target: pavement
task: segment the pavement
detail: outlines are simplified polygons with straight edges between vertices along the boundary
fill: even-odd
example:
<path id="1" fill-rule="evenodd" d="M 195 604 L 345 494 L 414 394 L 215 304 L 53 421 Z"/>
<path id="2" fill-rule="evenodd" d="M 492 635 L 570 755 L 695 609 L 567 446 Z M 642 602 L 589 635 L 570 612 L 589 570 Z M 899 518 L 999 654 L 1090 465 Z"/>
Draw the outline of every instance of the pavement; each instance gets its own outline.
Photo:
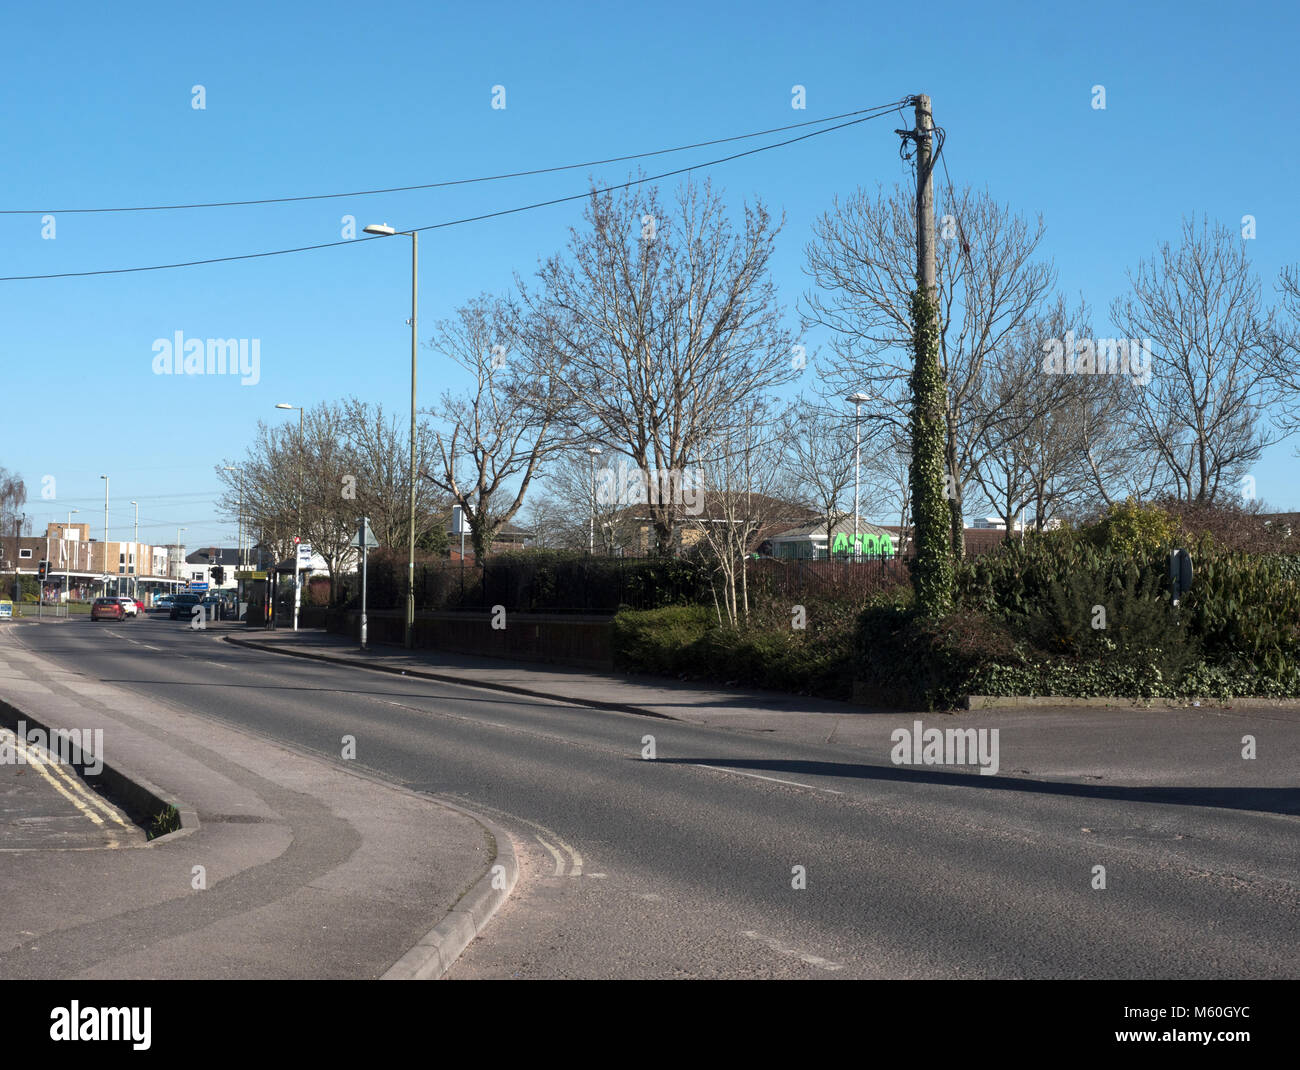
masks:
<path id="1" fill-rule="evenodd" d="M 24 633 L 115 627 L 77 621 L 0 630 L 0 722 L 102 731 L 105 767 L 144 785 L 184 813 L 184 828 L 149 842 L 121 807 L 103 799 L 66 766 L 30 760 L 0 767 L 0 978 L 408 978 L 441 976 L 507 897 L 517 875 L 512 843 L 495 822 L 349 767 L 341 744 L 333 761 L 186 711 L 165 699 L 151 699 L 34 652 L 19 640 Z"/>
<path id="2" fill-rule="evenodd" d="M 351 639 L 317 630 L 260 631 L 229 624 L 221 634 L 227 642 L 269 651 L 420 678 L 450 682 L 767 737 L 795 744 L 826 744 L 867 752 L 872 760 L 888 762 L 897 729 L 921 724 L 998 729 L 1004 753 L 1015 754 L 1015 764 L 1002 770 L 1082 783 L 1211 786 L 1264 801 L 1264 809 L 1275 809 L 1280 791 L 1286 812 L 1297 812 L 1295 755 L 1300 755 L 1300 702 L 1176 708 L 1157 706 L 1071 704 L 984 708 L 950 713 L 920 713 L 866 708 L 846 702 L 753 689 L 719 687 L 658 677 L 602 672 L 437 651 L 371 645 L 364 651 Z M 1246 736 L 1254 738 L 1257 758 L 1242 760 Z"/>
<path id="3" fill-rule="evenodd" d="M 0 815 L 0 851 L 9 852 L 50 848 L 73 849 L 112 848 L 143 843 L 147 834 L 119 807 L 92 790 L 74 769 L 68 767 L 42 745 L 30 745 L 25 729 L 21 741 L 10 728 L 0 728 Z"/>

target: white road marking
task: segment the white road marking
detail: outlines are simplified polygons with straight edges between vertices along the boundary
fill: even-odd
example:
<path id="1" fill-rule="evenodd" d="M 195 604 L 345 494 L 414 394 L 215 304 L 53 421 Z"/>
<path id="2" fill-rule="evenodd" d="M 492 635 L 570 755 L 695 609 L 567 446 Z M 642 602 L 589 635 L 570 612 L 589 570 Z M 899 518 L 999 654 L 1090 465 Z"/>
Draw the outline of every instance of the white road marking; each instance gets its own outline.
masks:
<path id="1" fill-rule="evenodd" d="M 844 793 L 833 789 L 820 788 L 814 785 L 766 776 L 760 774 L 698 763 L 694 763 L 697 767 L 719 772 L 745 776 L 788 785 L 801 787 L 816 791 L 832 794 L 840 795 Z"/>
<path id="2" fill-rule="evenodd" d="M 793 956 L 808 964 L 829 972 L 844 969 L 843 965 L 799 950 L 785 945 L 776 939 L 753 931 L 742 931 L 741 935 L 763 944 L 781 954 Z"/>
<path id="3" fill-rule="evenodd" d="M 562 855 L 553 847 L 539 836 L 535 836 L 539 843 L 550 852 L 555 859 L 556 865 L 555 876 L 564 876 L 564 863 Z"/>
<path id="4" fill-rule="evenodd" d="M 572 869 L 569 875 L 574 878 L 582 875 L 583 859 L 580 853 L 575 849 L 570 846 L 551 830 L 551 834 L 565 851 L 571 855 L 573 860 Z"/>

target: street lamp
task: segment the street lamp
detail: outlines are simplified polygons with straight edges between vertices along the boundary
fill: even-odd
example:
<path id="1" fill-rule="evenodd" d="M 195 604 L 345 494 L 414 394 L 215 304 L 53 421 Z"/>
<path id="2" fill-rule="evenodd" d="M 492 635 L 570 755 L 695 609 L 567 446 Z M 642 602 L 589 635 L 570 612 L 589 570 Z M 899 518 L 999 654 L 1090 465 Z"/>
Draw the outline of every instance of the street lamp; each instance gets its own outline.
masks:
<path id="1" fill-rule="evenodd" d="M 129 503 L 135 507 L 133 543 L 129 561 L 131 556 L 136 558 L 134 569 L 132 573 L 133 595 L 138 598 L 138 580 L 140 563 L 138 549 L 139 507 L 137 501 L 133 500 Z"/>
<path id="2" fill-rule="evenodd" d="M 848 396 L 844 399 L 855 406 L 855 486 L 854 509 L 854 531 L 853 548 L 855 560 L 858 556 L 859 542 L 859 498 L 860 476 L 860 419 L 861 405 L 871 401 L 871 396 L 864 392 L 857 392 Z M 828 548 L 830 544 L 830 534 L 828 530 Z"/>
<path id="3" fill-rule="evenodd" d="M 299 414 L 298 459 L 299 463 L 298 498 L 298 523 L 299 535 L 302 536 L 302 508 L 303 494 L 302 471 L 303 447 L 303 408 L 285 403 L 276 403 L 275 408 L 282 410 L 297 410 Z"/>
<path id="4" fill-rule="evenodd" d="M 66 544 L 61 549 L 61 555 L 64 559 L 65 582 L 64 587 L 64 599 L 66 611 L 70 613 L 69 565 L 66 559 Z M 71 526 L 71 516 L 76 513 L 79 513 L 79 509 L 70 509 L 68 513 L 67 521 L 64 528 L 61 542 L 66 543 L 66 529 Z"/>
<path id="5" fill-rule="evenodd" d="M 297 632 L 301 597 L 299 570 L 299 548 L 303 534 L 302 525 L 302 506 L 303 496 L 302 473 L 303 447 L 303 408 L 285 403 L 276 403 L 275 408 L 285 410 L 292 410 L 296 408 L 299 413 L 298 457 L 299 463 L 298 512 L 298 537 L 294 543 L 294 595 L 293 630 Z"/>
<path id="6" fill-rule="evenodd" d="M 415 504 L 416 500 L 416 434 L 417 358 L 418 231 L 401 232 L 386 224 L 372 224 L 363 228 L 364 233 L 379 236 L 394 236 L 399 233 L 409 235 L 412 239 L 411 309 L 410 321 L 411 331 L 411 391 L 409 480 L 410 487 L 407 602 L 406 606 L 405 645 L 409 650 L 413 645 L 414 603 Z"/>
<path id="7" fill-rule="evenodd" d="M 591 457 L 591 503 L 589 533 L 589 556 L 594 555 L 594 520 L 596 500 L 595 481 L 595 469 L 596 457 L 602 454 L 602 448 L 592 445 L 587 451 Z"/>
<path id="8" fill-rule="evenodd" d="M 186 532 L 188 529 L 184 527 L 178 527 L 177 531 L 176 552 L 176 572 L 178 584 L 182 579 L 183 567 L 184 563 L 181 553 L 181 541 L 180 537 L 182 532 Z"/>
<path id="9" fill-rule="evenodd" d="M 223 466 L 225 471 L 239 472 L 238 485 L 237 543 L 237 558 L 236 567 L 237 571 L 243 568 L 243 546 L 244 538 L 242 508 L 242 470 L 235 466 Z"/>
<path id="10" fill-rule="evenodd" d="M 104 531 L 103 550 L 103 558 L 105 578 L 104 585 L 104 594 L 108 595 L 108 525 L 109 503 L 109 476 L 104 474 L 99 477 L 105 481 Z"/>

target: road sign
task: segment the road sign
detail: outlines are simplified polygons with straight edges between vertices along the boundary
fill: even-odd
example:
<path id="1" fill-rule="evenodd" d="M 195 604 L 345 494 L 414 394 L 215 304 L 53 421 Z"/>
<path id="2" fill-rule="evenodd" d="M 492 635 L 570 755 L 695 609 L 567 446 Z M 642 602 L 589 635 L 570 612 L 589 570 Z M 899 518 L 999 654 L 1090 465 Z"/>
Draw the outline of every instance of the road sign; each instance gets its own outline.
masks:
<path id="1" fill-rule="evenodd" d="M 7 619 L 13 617 L 13 603 L 8 600 L 0 600 L 0 619 Z"/>
<path id="2" fill-rule="evenodd" d="M 312 549 L 310 544 L 304 543 L 298 544 L 297 555 L 297 561 L 301 564 L 309 564 L 312 556 Z"/>
<path id="3" fill-rule="evenodd" d="M 189 586 L 190 590 L 195 591 L 207 591 L 210 585 L 206 582 L 192 582 Z"/>
<path id="4" fill-rule="evenodd" d="M 369 548 L 376 548 L 380 545 L 374 535 L 371 529 L 367 518 L 363 518 L 349 545 L 353 547 L 359 548 L 363 545 Z"/>

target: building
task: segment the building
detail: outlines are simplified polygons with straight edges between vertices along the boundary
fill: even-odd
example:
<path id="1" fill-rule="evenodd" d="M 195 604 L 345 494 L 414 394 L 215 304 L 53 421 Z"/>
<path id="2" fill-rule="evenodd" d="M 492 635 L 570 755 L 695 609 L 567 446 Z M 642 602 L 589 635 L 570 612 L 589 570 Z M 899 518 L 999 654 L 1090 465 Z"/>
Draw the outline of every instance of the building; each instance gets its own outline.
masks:
<path id="1" fill-rule="evenodd" d="M 494 538 L 491 548 L 491 553 L 513 552 L 531 548 L 530 544 L 534 533 L 507 521 Z M 454 525 L 447 530 L 448 546 L 448 557 L 454 561 L 461 562 L 462 533 L 455 531 Z M 471 562 L 475 559 L 469 532 L 468 523 L 463 533 L 464 561 Z"/>
<path id="2" fill-rule="evenodd" d="M 71 524 L 50 523 L 44 536 L 30 535 L 0 539 L 0 571 L 11 573 L 16 569 L 19 576 L 38 577 L 41 560 L 49 563 L 42 595 L 48 601 L 63 600 L 65 589 L 70 600 L 84 600 L 110 593 L 130 594 L 141 598 L 174 589 L 177 585 L 168 574 L 169 548 L 133 541 L 98 541 L 90 537 L 90 525 L 85 523 Z"/>
<path id="3" fill-rule="evenodd" d="M 240 559 L 236 548 L 205 547 L 194 551 L 185 557 L 180 579 L 191 588 L 196 584 L 205 584 L 207 590 L 234 590 L 237 584 L 235 572 Z M 214 582 L 213 569 L 218 567 L 222 569 L 222 582 Z"/>
<path id="4" fill-rule="evenodd" d="M 894 556 L 897 550 L 897 535 L 882 527 L 858 518 L 856 537 L 852 517 L 835 523 L 828 538 L 825 521 L 808 523 L 779 532 L 768 539 L 772 556 L 781 559 L 825 560 L 829 557 L 877 556 Z"/>
<path id="5" fill-rule="evenodd" d="M 733 523 L 758 523 L 746 546 L 749 552 L 762 552 L 776 535 L 814 520 L 816 513 L 806 506 L 759 494 L 747 495 L 743 509 L 735 509 L 736 520 L 728 520 L 726 510 L 715 493 L 699 503 L 700 511 L 692 515 L 684 505 L 678 505 L 673 538 L 674 550 L 679 553 L 690 550 L 704 539 L 706 526 Z M 645 504 L 631 506 L 621 511 L 616 523 L 628 535 L 629 555 L 646 556 L 656 552 L 656 534 L 653 517 Z"/>

